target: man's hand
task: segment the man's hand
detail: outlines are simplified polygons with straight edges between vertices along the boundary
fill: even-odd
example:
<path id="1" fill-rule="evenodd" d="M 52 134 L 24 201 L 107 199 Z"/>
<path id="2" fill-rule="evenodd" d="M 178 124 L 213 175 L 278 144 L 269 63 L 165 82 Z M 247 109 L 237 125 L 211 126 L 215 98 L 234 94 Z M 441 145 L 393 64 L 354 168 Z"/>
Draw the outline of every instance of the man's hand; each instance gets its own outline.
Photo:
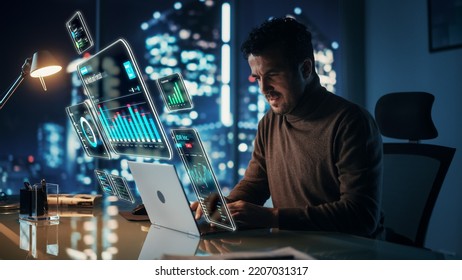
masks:
<path id="1" fill-rule="evenodd" d="M 239 200 L 231 203 L 226 203 L 234 220 L 237 224 L 238 228 L 276 228 L 279 226 L 278 221 L 278 208 L 269 208 L 265 207 Z M 201 206 L 198 201 L 196 201 L 191 203 L 190 208 L 191 206 L 192 211 L 195 211 L 195 219 L 198 220 L 202 217 L 203 213 Z"/>
<path id="2" fill-rule="evenodd" d="M 195 201 L 190 204 L 191 211 L 195 211 L 195 219 L 198 220 L 202 217 L 203 213 L 202 211 L 202 207 L 200 205 L 198 201 Z"/>
<path id="3" fill-rule="evenodd" d="M 239 228 L 276 228 L 279 226 L 278 221 L 278 208 L 269 208 L 265 207 L 239 200 L 234 202 L 228 203 L 227 205 L 233 217 Z"/>

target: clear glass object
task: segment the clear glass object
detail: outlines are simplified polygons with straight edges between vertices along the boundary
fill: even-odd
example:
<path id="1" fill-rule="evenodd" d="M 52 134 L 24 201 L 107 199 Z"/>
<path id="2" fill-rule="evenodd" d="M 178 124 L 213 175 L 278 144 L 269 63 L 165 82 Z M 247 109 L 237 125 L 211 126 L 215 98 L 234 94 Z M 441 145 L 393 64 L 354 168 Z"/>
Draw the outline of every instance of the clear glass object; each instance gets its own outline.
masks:
<path id="1" fill-rule="evenodd" d="M 28 258 L 32 257 L 36 259 L 49 259 L 47 255 L 58 256 L 59 254 L 59 220 L 46 220 L 49 222 L 42 223 L 44 222 L 29 221 L 21 219 L 19 220 L 20 228 L 20 235 L 19 248 L 28 252 Z"/>
<path id="2" fill-rule="evenodd" d="M 23 220 L 35 222 L 42 221 L 59 221 L 59 214 L 58 210 L 59 204 L 59 184 L 47 183 L 44 184 L 38 183 L 33 185 L 28 189 L 20 189 L 20 209 L 19 218 Z"/>

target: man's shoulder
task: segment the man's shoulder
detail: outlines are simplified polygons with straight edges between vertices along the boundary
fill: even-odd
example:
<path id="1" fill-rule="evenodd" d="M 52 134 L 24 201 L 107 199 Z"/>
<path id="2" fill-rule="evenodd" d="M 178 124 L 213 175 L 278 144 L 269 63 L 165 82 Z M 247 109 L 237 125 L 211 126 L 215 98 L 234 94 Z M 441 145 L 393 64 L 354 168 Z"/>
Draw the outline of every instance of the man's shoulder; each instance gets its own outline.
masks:
<path id="1" fill-rule="evenodd" d="M 376 136 L 374 138 L 380 139 L 380 134 L 375 119 L 371 113 L 364 107 L 339 96 L 335 96 L 334 98 L 339 105 L 339 111 L 337 117 L 338 122 L 339 126 L 338 127 L 339 131 L 343 131 L 349 134 L 352 133 L 362 135 L 361 131 L 366 133 L 367 137 L 371 137 L 371 134 Z"/>
<path id="2" fill-rule="evenodd" d="M 331 93 L 329 98 L 332 106 L 336 107 L 339 112 L 340 113 L 345 116 L 348 116 L 354 118 L 364 118 L 364 117 L 368 119 L 372 118 L 372 116 L 370 112 L 364 107 L 345 98 L 341 96 Z"/>

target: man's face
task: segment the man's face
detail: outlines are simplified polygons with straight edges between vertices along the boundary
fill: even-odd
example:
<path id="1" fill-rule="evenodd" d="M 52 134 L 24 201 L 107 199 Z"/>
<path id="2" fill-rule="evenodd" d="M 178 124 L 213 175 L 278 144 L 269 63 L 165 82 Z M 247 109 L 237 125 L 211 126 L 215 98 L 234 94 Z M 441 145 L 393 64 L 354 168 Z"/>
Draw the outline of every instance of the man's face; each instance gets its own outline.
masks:
<path id="1" fill-rule="evenodd" d="M 290 64 L 288 58 L 282 56 L 278 50 L 269 50 L 260 55 L 255 55 L 251 54 L 248 58 L 248 62 L 251 69 L 251 76 L 258 82 L 261 93 L 264 94 L 274 113 L 281 114 L 286 114 L 291 112 L 295 107 L 302 96 L 306 85 L 308 81 L 309 74 L 304 73 L 303 64 L 297 65 Z"/>

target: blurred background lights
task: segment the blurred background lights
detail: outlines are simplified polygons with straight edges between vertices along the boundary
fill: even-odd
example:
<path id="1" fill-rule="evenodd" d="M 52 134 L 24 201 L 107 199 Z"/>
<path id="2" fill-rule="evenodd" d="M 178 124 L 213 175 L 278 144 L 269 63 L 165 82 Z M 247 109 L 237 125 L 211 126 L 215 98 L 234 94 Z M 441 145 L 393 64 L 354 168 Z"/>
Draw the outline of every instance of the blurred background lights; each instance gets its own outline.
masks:
<path id="1" fill-rule="evenodd" d="M 159 19 L 161 17 L 161 13 L 159 11 L 155 11 L 153 14 L 153 18 L 155 19 Z"/>
<path id="2" fill-rule="evenodd" d="M 335 50 L 337 50 L 339 47 L 339 43 L 335 41 L 334 40 L 331 44 L 331 47 Z"/>
<path id="3" fill-rule="evenodd" d="M 177 2 L 175 3 L 174 4 L 174 9 L 179 10 L 182 8 L 182 3 L 181 2 Z"/>
<path id="4" fill-rule="evenodd" d="M 147 30 L 149 26 L 149 24 L 145 22 L 143 22 L 140 27 L 142 30 Z"/>

